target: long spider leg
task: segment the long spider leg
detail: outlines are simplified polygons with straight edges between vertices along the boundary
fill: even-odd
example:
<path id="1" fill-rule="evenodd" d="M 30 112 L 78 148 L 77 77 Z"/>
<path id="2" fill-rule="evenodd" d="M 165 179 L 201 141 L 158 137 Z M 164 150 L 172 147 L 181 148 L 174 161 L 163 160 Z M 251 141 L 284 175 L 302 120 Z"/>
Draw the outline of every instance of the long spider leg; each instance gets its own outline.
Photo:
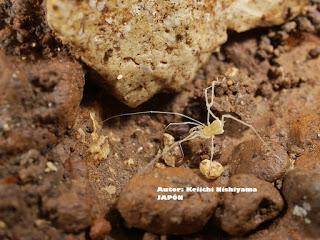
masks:
<path id="1" fill-rule="evenodd" d="M 206 104 L 206 106 L 209 106 L 208 92 L 208 91 L 212 86 L 205 88 L 204 91 L 205 98 Z"/>
<path id="2" fill-rule="evenodd" d="M 205 124 L 193 118 L 181 113 L 173 112 L 155 111 L 140 111 L 142 112 L 127 113 L 116 115 L 108 118 L 101 122 L 104 123 L 115 118 L 121 117 L 124 116 L 140 115 L 143 114 L 161 114 L 174 115 L 178 116 L 191 120 L 191 121 L 199 124 L 205 126 Z"/>
<path id="3" fill-rule="evenodd" d="M 207 113 L 207 125 L 211 124 L 210 123 L 210 113 L 211 115 L 210 111 L 212 110 L 210 110 L 212 105 L 210 104 L 212 103 L 209 103 L 208 95 L 208 91 L 211 87 L 212 89 L 212 86 L 209 87 L 204 90 L 204 92 L 206 105 Z"/>
<path id="4" fill-rule="evenodd" d="M 226 115 L 223 115 L 221 119 L 222 125 L 223 127 L 224 125 L 224 118 L 228 118 L 238 122 L 250 128 L 268 149 L 271 150 L 272 153 L 280 160 L 282 160 L 274 151 L 266 142 L 257 131 L 253 126 L 233 116 L 229 114 L 224 114 Z"/>
<path id="5" fill-rule="evenodd" d="M 215 96 L 214 94 L 215 82 L 212 82 L 212 85 L 209 87 L 205 89 L 205 97 L 207 113 L 207 125 L 210 125 L 210 116 L 212 116 L 215 120 L 219 120 L 219 118 L 212 112 L 211 108 L 213 105 Z M 211 98 L 209 103 L 208 93 L 208 90 L 211 89 Z"/>
<path id="6" fill-rule="evenodd" d="M 184 159 L 184 153 L 181 143 L 179 143 L 179 147 L 182 155 L 182 159 Z"/>
<path id="7" fill-rule="evenodd" d="M 193 139 L 199 136 L 199 133 L 197 132 L 193 132 L 184 138 L 178 141 L 170 146 L 169 150 L 176 144 L 182 144 L 182 143 Z"/>
<path id="8" fill-rule="evenodd" d="M 210 106 L 208 109 L 207 107 L 208 113 L 210 113 L 212 117 L 216 120 L 220 120 L 219 119 L 212 111 L 211 108 L 213 106 L 215 95 L 214 93 L 215 89 L 215 82 L 212 82 L 211 91 L 211 101 Z"/>
<path id="9" fill-rule="evenodd" d="M 207 125 L 211 124 L 210 123 L 210 115 L 208 110 L 210 109 L 212 105 L 211 105 L 212 103 L 212 99 L 210 104 L 209 102 L 208 91 L 211 87 L 212 89 L 212 86 L 208 87 L 204 90 L 204 95 L 206 104 L 207 114 Z"/>
<path id="10" fill-rule="evenodd" d="M 200 129 L 200 132 L 202 128 L 203 130 L 203 126 L 199 125 L 198 126 L 192 127 L 189 131 L 189 133 L 196 132 L 194 131 L 199 131 Z"/>
<path id="11" fill-rule="evenodd" d="M 208 114 L 210 114 L 215 120 L 219 120 L 219 118 L 213 113 L 211 109 L 208 108 L 207 110 Z M 210 124 L 209 122 L 208 126 Z"/>
<path id="12" fill-rule="evenodd" d="M 250 128 L 258 137 L 264 144 L 268 144 L 265 141 L 253 126 L 233 116 L 229 114 L 224 114 L 223 116 L 222 114 L 221 123 L 222 121 L 222 126 L 224 126 L 224 119 L 227 118 L 231 119 L 240 123 Z"/>
<path id="13" fill-rule="evenodd" d="M 214 151 L 214 137 L 211 137 L 211 158 L 210 156 L 211 163 L 213 161 Z"/>
<path id="14" fill-rule="evenodd" d="M 172 126 L 181 125 L 189 125 L 200 126 L 200 125 L 194 122 L 179 122 L 181 123 L 177 122 L 179 123 L 172 123 L 168 124 L 165 128 L 165 130 Z"/>
<path id="15" fill-rule="evenodd" d="M 199 132 L 193 132 L 189 134 L 189 135 L 182 139 L 174 143 L 164 152 L 162 153 L 164 154 L 168 152 L 174 147 L 178 144 L 182 144 L 182 143 L 193 139 L 199 136 Z"/>
<path id="16" fill-rule="evenodd" d="M 207 104 L 206 108 L 207 106 L 207 125 L 210 125 L 210 115 L 211 115 L 210 111 L 211 111 L 209 106 Z"/>
<path id="17" fill-rule="evenodd" d="M 213 80 L 211 88 L 211 99 L 210 106 L 212 107 L 215 96 L 214 93 L 215 87 L 215 83 Z"/>

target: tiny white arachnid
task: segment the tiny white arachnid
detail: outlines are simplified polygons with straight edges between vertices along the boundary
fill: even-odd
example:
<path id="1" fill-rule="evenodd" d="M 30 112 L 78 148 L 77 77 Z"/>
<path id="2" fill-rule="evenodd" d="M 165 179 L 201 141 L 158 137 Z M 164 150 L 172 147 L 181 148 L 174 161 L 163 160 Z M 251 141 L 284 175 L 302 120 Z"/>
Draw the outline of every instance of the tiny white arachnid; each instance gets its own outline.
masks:
<path id="1" fill-rule="evenodd" d="M 211 142 L 211 148 L 210 161 L 213 162 L 214 148 L 214 139 L 217 135 L 221 135 L 224 133 L 224 129 L 225 119 L 231 119 L 251 129 L 258 137 L 262 142 L 265 145 L 273 152 L 273 151 L 264 140 L 254 127 L 251 125 L 229 114 L 222 115 L 220 119 L 213 113 L 211 109 L 214 103 L 214 94 L 215 82 L 212 82 L 212 85 L 208 87 L 204 90 L 204 94 L 206 103 L 207 116 L 207 120 L 206 124 L 184 114 L 175 112 L 151 111 L 146 111 L 122 114 L 113 116 L 103 121 L 105 122 L 118 117 L 135 115 L 146 114 L 161 114 L 176 115 L 188 119 L 188 121 L 184 122 L 170 123 L 166 128 L 176 125 L 194 125 L 189 131 L 188 135 L 184 138 L 178 141 L 177 141 L 164 151 L 157 157 L 148 164 L 146 168 L 155 163 L 163 154 L 168 152 L 177 145 L 179 145 L 183 155 L 183 152 L 181 146 L 182 143 L 199 137 L 200 138 L 209 139 Z M 274 153 L 275 156 L 280 159 L 281 158 Z M 209 120 L 213 118 L 213 122 Z M 211 94 L 208 93 L 211 89 Z M 209 100 L 209 95 L 211 96 Z"/>

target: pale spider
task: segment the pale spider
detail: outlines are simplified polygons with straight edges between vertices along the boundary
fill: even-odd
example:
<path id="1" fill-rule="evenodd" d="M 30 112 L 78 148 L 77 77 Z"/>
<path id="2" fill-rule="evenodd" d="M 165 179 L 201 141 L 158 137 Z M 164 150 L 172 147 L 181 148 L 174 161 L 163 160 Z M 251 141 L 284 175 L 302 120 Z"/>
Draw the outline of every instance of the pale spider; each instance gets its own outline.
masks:
<path id="1" fill-rule="evenodd" d="M 199 121 L 184 114 L 175 112 L 153 111 L 146 111 L 131 113 L 127 113 L 113 116 L 103 121 L 105 122 L 118 117 L 135 115 L 144 114 L 164 114 L 175 115 L 180 116 L 189 120 L 185 122 L 170 123 L 166 128 L 176 125 L 191 125 L 195 126 L 191 128 L 187 136 L 171 145 L 166 151 L 164 151 L 148 164 L 146 168 L 153 164 L 164 154 L 169 152 L 175 146 L 179 145 L 182 155 L 183 155 L 181 144 L 184 142 L 189 141 L 198 137 L 211 140 L 211 146 L 210 161 L 213 162 L 214 152 L 214 140 L 215 136 L 224 134 L 224 129 L 225 119 L 228 118 L 233 120 L 251 129 L 258 137 L 266 147 L 273 152 L 272 150 L 253 126 L 229 114 L 222 115 L 220 120 L 212 111 L 211 108 L 213 106 L 214 102 L 215 95 L 214 94 L 215 82 L 212 82 L 212 85 L 204 90 L 204 94 L 206 103 L 207 116 L 207 120 L 206 124 Z M 274 154 L 278 159 L 279 157 L 275 153 Z M 211 89 L 211 94 L 208 93 Z M 211 118 L 214 120 L 211 122 Z M 209 95 L 211 96 L 209 100 Z"/>

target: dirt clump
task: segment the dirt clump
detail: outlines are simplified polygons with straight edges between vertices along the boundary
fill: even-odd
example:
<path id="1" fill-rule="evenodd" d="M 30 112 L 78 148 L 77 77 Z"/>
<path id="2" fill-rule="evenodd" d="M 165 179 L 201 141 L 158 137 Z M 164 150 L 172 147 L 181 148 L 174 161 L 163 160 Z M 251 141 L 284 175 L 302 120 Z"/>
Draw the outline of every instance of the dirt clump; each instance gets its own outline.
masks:
<path id="1" fill-rule="evenodd" d="M 261 142 L 252 139 L 243 142 L 238 145 L 234 150 L 232 156 L 232 160 L 234 161 L 232 165 L 234 173 L 237 174 L 243 173 L 246 174 L 252 174 L 261 179 L 270 182 L 274 182 L 274 181 L 283 177 L 289 167 L 290 162 L 286 151 L 283 147 L 276 142 L 267 143 L 267 146 Z"/>
<path id="2" fill-rule="evenodd" d="M 99 218 L 101 219 L 95 219 L 91 227 L 90 232 L 90 237 L 92 240 L 96 240 L 103 239 L 107 236 L 106 235 L 110 233 L 112 228 L 110 222 L 109 222 L 103 218 Z"/>
<path id="3" fill-rule="evenodd" d="M 23 209 L 20 206 L 26 207 L 24 202 L 21 199 L 21 194 L 22 194 L 17 186 L 3 185 L 1 185 L 1 192 L 0 190 L 1 195 L 1 199 L 2 199 L 0 207 L 1 211 L 0 210 L 1 214 L 0 216 L 2 220 L 6 219 L 5 223 L 7 227 L 13 227 L 21 218 L 22 213 Z"/>
<path id="4" fill-rule="evenodd" d="M 319 159 L 320 149 L 320 144 L 319 144 L 315 146 L 314 147 L 311 151 L 309 150 L 308 152 L 308 150 L 302 153 L 301 156 L 299 156 L 295 162 L 295 163 L 294 167 L 301 170 L 310 171 L 315 171 L 319 169 L 320 169 L 320 163 L 318 159 Z"/>
<path id="5" fill-rule="evenodd" d="M 229 184 L 230 187 L 248 188 L 249 187 L 258 189 L 256 193 L 248 193 L 244 192 L 240 193 L 231 193 L 233 192 L 223 193 L 223 200 L 221 209 L 216 214 L 221 224 L 221 228 L 228 233 L 234 235 L 244 234 L 257 228 L 261 224 L 278 216 L 284 205 L 283 199 L 278 191 L 270 183 L 261 180 L 252 175 L 242 174 L 238 174 L 231 177 Z"/>
<path id="6" fill-rule="evenodd" d="M 43 150 L 54 145 L 57 141 L 57 137 L 61 136 L 67 129 L 73 127 L 79 107 L 84 83 L 84 78 L 81 66 L 68 58 L 57 58 L 50 61 L 44 60 L 28 64 L 22 61 L 7 57 L 2 52 L 0 55 L 0 65 L 3 70 L 1 73 L 0 99 L 2 106 L 0 113 L 1 116 L 0 125 L 1 138 L 0 139 L 1 153 L 17 153 L 33 148 Z"/>
<path id="7" fill-rule="evenodd" d="M 7 54 L 16 56 L 23 60 L 33 60 L 44 57 L 49 58 L 57 55 L 66 49 L 55 39 L 47 25 L 45 18 L 45 11 L 43 7 L 43 0 L 0 0 L 0 45 L 2 49 L 4 49 Z"/>
<path id="8" fill-rule="evenodd" d="M 87 191 L 74 187 L 70 189 L 65 189 L 60 193 L 58 197 L 44 199 L 43 211 L 48 215 L 50 220 L 59 228 L 63 229 L 67 232 L 77 232 L 84 229 L 90 225 L 92 221 L 91 211 L 92 205 L 92 199 L 87 196 Z"/>
<path id="9" fill-rule="evenodd" d="M 148 173 L 144 174 L 139 174 L 133 177 L 123 191 L 120 196 L 118 204 L 118 209 L 128 225 L 132 227 L 140 228 L 153 233 L 164 234 L 188 234 L 196 232 L 202 229 L 211 216 L 218 202 L 219 198 L 216 193 L 177 192 L 177 195 L 183 195 L 183 201 L 156 201 L 158 195 L 166 195 L 165 193 L 157 192 L 159 186 L 166 188 L 176 188 L 209 186 L 189 169 L 183 168 L 167 168 L 165 169 L 155 169 Z"/>
<path id="10" fill-rule="evenodd" d="M 303 149 L 307 149 L 314 148 L 315 145 L 319 144 L 320 140 L 319 136 L 320 130 L 320 119 L 317 113 L 312 113 L 308 114 L 300 114 L 294 119 L 290 122 L 289 129 L 289 138 L 290 142 L 289 142 L 291 146 L 295 146 Z"/>

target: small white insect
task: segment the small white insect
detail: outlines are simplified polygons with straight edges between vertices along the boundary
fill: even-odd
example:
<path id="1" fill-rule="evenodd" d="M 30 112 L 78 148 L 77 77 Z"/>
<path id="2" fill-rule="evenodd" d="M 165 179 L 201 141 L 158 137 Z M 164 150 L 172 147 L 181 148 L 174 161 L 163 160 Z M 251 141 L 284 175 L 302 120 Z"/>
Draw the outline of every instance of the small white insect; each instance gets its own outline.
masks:
<path id="1" fill-rule="evenodd" d="M 204 94 L 206 103 L 207 115 L 207 120 L 206 124 L 203 123 L 186 115 L 180 113 L 174 112 L 152 111 L 147 111 L 131 113 L 127 113 L 113 116 L 109 118 L 104 121 L 105 122 L 118 117 L 135 115 L 144 114 L 162 114 L 175 115 L 180 116 L 189 120 L 185 122 L 170 123 L 166 128 L 176 125 L 191 125 L 195 126 L 189 130 L 189 134 L 184 138 L 178 141 L 177 141 L 164 151 L 157 157 L 146 166 L 148 167 L 153 164 L 165 153 L 167 153 L 175 146 L 179 145 L 183 155 L 181 144 L 184 142 L 200 137 L 200 138 L 209 139 L 211 142 L 211 148 L 210 161 L 213 162 L 214 148 L 214 139 L 215 137 L 224 133 L 224 129 L 225 119 L 231 119 L 251 129 L 258 137 L 262 142 L 265 145 L 273 152 L 271 148 L 267 144 L 253 126 L 229 114 L 222 115 L 220 119 L 213 113 L 211 109 L 214 103 L 214 94 L 215 82 L 213 82 L 212 85 L 204 90 Z M 210 164 L 208 171 L 211 171 L 210 167 L 214 167 L 215 164 Z M 211 89 L 211 94 L 208 93 Z M 274 155 L 279 158 L 275 153 Z M 211 96 L 209 100 L 209 95 Z M 213 121 L 209 120 L 213 119 Z"/>

